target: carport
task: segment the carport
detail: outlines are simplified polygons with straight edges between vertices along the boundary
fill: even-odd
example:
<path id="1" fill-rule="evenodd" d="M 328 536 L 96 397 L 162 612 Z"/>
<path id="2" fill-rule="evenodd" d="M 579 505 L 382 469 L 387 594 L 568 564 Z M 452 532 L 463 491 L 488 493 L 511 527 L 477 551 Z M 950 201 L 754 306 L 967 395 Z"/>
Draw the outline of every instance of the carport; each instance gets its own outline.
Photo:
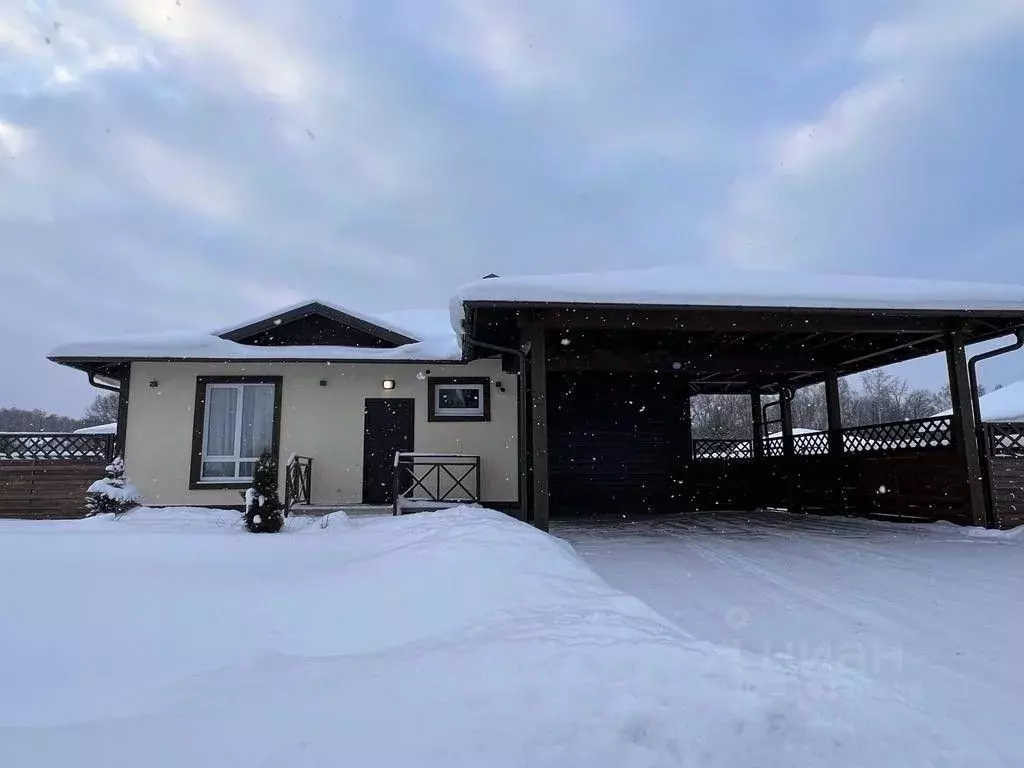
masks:
<path id="1" fill-rule="evenodd" d="M 521 472 L 527 518 L 545 529 L 551 516 L 619 510 L 654 513 L 725 507 L 736 509 L 776 507 L 824 513 L 869 514 L 995 526 L 983 480 L 966 345 L 1005 336 L 1024 326 L 1024 287 L 925 281 L 774 273 L 724 274 L 667 268 L 632 272 L 481 280 L 463 289 L 452 307 L 463 325 L 468 355 L 505 351 L 508 370 L 521 373 Z M 840 377 L 935 353 L 946 353 L 953 404 L 951 417 L 844 429 L 837 386 Z M 753 441 L 694 441 L 691 434 L 690 397 L 701 392 L 749 395 L 754 434 Z M 790 401 L 796 388 L 825 384 L 829 429 L 819 433 L 794 435 Z M 769 438 L 765 420 L 778 422 L 782 436 Z"/>

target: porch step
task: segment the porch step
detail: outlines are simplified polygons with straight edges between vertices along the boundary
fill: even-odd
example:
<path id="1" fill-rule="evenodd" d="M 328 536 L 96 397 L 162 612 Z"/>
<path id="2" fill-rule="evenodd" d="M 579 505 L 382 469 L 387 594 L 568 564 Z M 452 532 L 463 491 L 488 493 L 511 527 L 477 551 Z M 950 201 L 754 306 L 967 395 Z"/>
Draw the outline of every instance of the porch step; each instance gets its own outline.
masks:
<path id="1" fill-rule="evenodd" d="M 393 515 L 393 509 L 392 505 L 376 505 L 344 503 L 336 504 L 296 504 L 291 507 L 290 514 L 298 516 L 313 516 L 318 517 L 341 511 L 350 516 Z"/>

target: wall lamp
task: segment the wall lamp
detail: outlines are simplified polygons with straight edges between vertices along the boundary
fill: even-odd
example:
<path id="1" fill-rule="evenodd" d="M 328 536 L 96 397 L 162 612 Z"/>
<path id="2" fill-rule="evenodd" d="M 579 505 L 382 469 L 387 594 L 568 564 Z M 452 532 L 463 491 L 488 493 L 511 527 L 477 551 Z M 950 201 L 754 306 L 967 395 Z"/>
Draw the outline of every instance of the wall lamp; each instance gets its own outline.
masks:
<path id="1" fill-rule="evenodd" d="M 384 390 L 389 391 L 396 389 L 396 384 L 395 380 L 391 379 L 386 379 L 382 381 L 382 386 Z"/>

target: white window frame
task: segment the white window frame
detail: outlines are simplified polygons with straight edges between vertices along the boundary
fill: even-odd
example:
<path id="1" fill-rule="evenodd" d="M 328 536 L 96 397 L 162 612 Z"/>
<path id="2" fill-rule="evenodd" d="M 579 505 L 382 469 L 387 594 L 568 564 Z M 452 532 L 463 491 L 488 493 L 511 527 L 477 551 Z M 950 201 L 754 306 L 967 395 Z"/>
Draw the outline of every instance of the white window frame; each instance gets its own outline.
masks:
<path id="1" fill-rule="evenodd" d="M 239 476 L 240 464 L 246 462 L 256 462 L 260 457 L 240 457 L 243 422 L 243 392 L 246 387 L 268 387 L 274 390 L 276 385 L 268 382 L 209 382 L 205 384 L 203 428 L 199 473 L 199 482 L 212 484 L 221 483 L 244 483 L 252 480 L 252 475 Z M 235 419 L 234 450 L 232 455 L 212 455 L 207 453 L 207 442 L 209 435 L 209 422 L 212 399 L 211 392 L 216 389 L 229 389 L 235 391 Z M 205 471 L 206 463 L 227 463 L 234 462 L 234 475 L 229 477 L 223 476 L 206 476 Z"/>
<path id="2" fill-rule="evenodd" d="M 479 420 L 483 419 L 486 414 L 485 406 L 486 390 L 486 384 L 473 382 L 471 383 L 438 383 L 434 385 L 434 395 L 433 412 L 436 417 L 456 419 Z M 440 403 L 442 390 L 451 390 L 453 389 L 461 390 L 470 389 L 476 390 L 479 394 L 479 404 L 477 408 L 458 408 L 442 407 Z"/>

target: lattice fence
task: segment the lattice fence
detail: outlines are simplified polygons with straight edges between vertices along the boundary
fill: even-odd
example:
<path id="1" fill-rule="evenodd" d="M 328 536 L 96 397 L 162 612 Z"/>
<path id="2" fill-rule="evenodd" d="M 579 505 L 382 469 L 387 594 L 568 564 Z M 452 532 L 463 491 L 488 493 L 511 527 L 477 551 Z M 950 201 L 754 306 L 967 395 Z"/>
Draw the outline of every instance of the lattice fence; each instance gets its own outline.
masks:
<path id="1" fill-rule="evenodd" d="M 853 454 L 878 453 L 906 450 L 921 450 L 947 448 L 953 445 L 952 417 L 934 418 L 849 428 L 842 430 L 844 451 Z"/>
<path id="2" fill-rule="evenodd" d="M 794 435 L 794 453 L 801 455 L 823 455 L 829 453 L 829 441 L 827 432 L 814 432 L 812 433 L 802 433 Z"/>
<path id="3" fill-rule="evenodd" d="M 112 459 L 114 440 L 114 435 L 108 434 L 27 433 L 0 434 L 0 461 L 30 460 L 41 461 L 108 461 Z"/>
<path id="4" fill-rule="evenodd" d="M 765 440 L 765 455 L 771 457 L 780 457 L 784 455 L 784 450 L 782 436 L 777 437 L 772 437 Z"/>
<path id="5" fill-rule="evenodd" d="M 695 459 L 743 460 L 753 458 L 753 449 L 751 440 L 702 438 L 693 440 L 694 455 Z"/>
<path id="6" fill-rule="evenodd" d="M 984 424 L 987 454 L 992 457 L 999 457 L 1024 459 L 1024 422 L 997 422 Z"/>

